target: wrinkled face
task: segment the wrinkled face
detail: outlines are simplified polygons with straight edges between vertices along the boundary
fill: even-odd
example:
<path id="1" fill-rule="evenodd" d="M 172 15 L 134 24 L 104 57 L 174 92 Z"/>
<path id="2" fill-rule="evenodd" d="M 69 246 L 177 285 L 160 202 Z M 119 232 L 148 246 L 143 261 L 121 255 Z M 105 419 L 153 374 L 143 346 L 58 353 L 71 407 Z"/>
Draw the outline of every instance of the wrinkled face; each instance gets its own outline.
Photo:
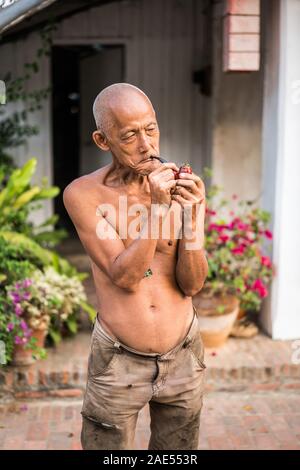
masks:
<path id="1" fill-rule="evenodd" d="M 112 103 L 110 111 L 111 124 L 106 134 L 106 141 L 110 151 L 124 167 L 128 167 L 140 174 L 147 175 L 160 165 L 159 159 L 155 158 L 159 156 L 159 138 L 160 134 L 154 110 L 150 102 L 142 94 L 129 94 L 128 96 L 120 98 L 117 103 Z"/>

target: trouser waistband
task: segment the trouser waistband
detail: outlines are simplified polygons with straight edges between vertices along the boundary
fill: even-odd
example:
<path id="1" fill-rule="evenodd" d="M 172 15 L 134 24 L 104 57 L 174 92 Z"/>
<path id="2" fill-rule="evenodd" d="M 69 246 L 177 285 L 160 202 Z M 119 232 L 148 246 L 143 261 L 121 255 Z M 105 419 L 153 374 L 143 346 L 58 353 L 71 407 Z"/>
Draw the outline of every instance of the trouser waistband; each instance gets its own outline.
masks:
<path id="1" fill-rule="evenodd" d="M 105 339 L 113 344 L 115 348 L 119 349 L 124 349 L 134 354 L 150 358 L 155 358 L 159 357 L 161 360 L 165 359 L 169 359 L 179 351 L 183 347 L 185 347 L 191 342 L 195 335 L 199 330 L 199 326 L 198 322 L 197 313 L 195 308 L 193 305 L 194 315 L 191 324 L 187 333 L 184 339 L 177 345 L 169 351 L 163 354 L 159 353 L 148 353 L 141 351 L 135 349 L 128 346 L 121 342 L 114 336 L 107 333 L 103 328 L 98 317 L 98 312 L 94 324 L 94 334 Z"/>

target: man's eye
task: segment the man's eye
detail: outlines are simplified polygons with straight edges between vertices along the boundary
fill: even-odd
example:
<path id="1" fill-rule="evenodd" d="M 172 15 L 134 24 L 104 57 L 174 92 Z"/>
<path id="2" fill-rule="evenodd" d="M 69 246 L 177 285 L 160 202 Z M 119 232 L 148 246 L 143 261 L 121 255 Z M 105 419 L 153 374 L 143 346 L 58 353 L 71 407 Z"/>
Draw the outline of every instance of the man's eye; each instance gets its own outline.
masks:
<path id="1" fill-rule="evenodd" d="M 123 138 L 126 140 L 131 138 L 136 134 L 133 133 L 131 134 L 130 134 Z"/>
<path id="2" fill-rule="evenodd" d="M 147 128 L 147 132 L 150 131 L 150 132 L 155 130 L 155 127 L 150 127 L 152 128 Z"/>

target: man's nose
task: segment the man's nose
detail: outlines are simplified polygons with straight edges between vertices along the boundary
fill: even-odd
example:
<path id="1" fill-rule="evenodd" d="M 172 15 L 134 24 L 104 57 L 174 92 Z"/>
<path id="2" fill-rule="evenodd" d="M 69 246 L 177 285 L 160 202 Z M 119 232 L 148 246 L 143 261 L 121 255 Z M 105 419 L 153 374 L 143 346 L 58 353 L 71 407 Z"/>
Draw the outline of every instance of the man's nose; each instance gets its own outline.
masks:
<path id="1" fill-rule="evenodd" d="M 144 152 L 148 151 L 150 148 L 150 139 L 146 134 L 142 133 L 140 133 L 139 138 L 139 151 Z"/>

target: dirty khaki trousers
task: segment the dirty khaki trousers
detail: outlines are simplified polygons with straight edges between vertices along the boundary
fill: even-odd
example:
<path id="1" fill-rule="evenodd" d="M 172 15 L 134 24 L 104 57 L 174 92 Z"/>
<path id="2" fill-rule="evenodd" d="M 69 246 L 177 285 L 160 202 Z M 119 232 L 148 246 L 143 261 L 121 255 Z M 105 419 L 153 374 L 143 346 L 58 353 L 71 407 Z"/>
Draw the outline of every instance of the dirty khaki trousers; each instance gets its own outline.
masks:
<path id="1" fill-rule="evenodd" d="M 165 354 L 141 352 L 119 342 L 117 338 L 110 336 L 101 326 L 101 318 L 96 318 L 91 341 L 91 347 L 88 364 L 88 375 L 82 410 L 82 420 L 81 442 L 84 450 L 108 450 L 133 449 L 138 412 L 149 402 L 151 436 L 148 447 L 149 450 L 196 450 L 198 446 L 200 419 L 203 398 L 204 378 L 204 349 L 199 328 L 195 309 L 193 320 L 183 341 Z"/>

